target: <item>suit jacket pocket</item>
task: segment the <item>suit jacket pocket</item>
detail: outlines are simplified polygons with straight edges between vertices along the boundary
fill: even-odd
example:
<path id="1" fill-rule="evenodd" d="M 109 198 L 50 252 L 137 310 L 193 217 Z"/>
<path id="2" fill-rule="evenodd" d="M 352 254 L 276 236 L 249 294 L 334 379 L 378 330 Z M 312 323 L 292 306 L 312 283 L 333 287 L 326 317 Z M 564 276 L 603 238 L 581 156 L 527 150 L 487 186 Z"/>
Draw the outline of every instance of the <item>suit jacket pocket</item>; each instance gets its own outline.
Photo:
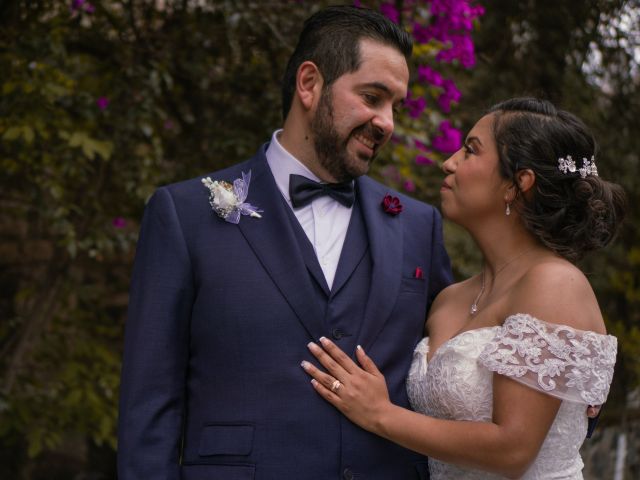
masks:
<path id="1" fill-rule="evenodd" d="M 402 278 L 400 293 L 413 293 L 425 295 L 426 289 L 426 280 L 422 278 L 407 278 Z"/>
<path id="2" fill-rule="evenodd" d="M 201 456 L 224 455 L 249 455 L 252 449 L 254 432 L 254 426 L 249 424 L 210 424 L 204 426 L 201 433 L 198 453 Z"/>

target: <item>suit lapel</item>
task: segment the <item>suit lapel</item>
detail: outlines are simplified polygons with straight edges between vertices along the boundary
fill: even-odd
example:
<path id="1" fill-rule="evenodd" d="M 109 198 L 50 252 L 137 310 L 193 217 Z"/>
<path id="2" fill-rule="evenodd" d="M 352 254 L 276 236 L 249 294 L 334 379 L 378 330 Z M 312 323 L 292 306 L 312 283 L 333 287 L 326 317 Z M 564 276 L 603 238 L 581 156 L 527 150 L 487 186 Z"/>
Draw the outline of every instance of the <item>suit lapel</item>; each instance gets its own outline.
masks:
<path id="1" fill-rule="evenodd" d="M 371 286 L 360 335 L 359 342 L 365 349 L 371 347 L 390 315 L 399 293 L 402 278 L 403 238 L 402 215 L 393 216 L 384 212 L 381 206 L 385 191 L 369 178 L 362 177 L 357 180 L 358 186 L 358 200 L 361 205 L 371 250 L 371 258 L 373 264 Z"/>
<path id="2" fill-rule="evenodd" d="M 286 205 L 285 211 L 288 217 L 294 233 L 297 239 L 297 243 L 304 261 L 310 273 L 313 277 L 326 296 L 328 297 L 330 293 L 326 279 L 319 263 L 313 246 L 309 240 L 304 230 L 300 224 L 294 213 L 288 205 Z"/>
<path id="3" fill-rule="evenodd" d="M 342 250 L 331 291 L 331 296 L 334 297 L 347 282 L 362 259 L 368 248 L 368 243 L 366 230 L 363 219 L 362 208 L 359 201 L 355 203 Z"/>
<path id="4" fill-rule="evenodd" d="M 261 219 L 243 217 L 238 225 L 242 233 L 263 266 L 312 338 L 318 339 L 325 330 L 322 316 L 324 309 L 314 293 L 312 284 L 290 220 L 286 211 L 288 207 L 277 186 L 266 161 L 263 148 L 250 162 L 252 175 L 247 202 L 263 210 Z"/>

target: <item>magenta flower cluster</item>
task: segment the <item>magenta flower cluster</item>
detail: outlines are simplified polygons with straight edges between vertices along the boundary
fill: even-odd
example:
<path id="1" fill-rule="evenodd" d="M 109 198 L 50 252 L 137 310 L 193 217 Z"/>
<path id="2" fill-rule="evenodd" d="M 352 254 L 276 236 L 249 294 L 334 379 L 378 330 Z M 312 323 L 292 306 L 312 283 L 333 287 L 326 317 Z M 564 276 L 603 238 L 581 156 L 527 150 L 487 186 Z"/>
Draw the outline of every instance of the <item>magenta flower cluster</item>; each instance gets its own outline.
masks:
<path id="1" fill-rule="evenodd" d="M 95 7 L 90 3 L 85 0 L 72 0 L 70 7 L 71 11 L 80 13 L 85 12 L 90 14 L 95 12 Z"/>
<path id="2" fill-rule="evenodd" d="M 474 20 L 484 15 L 484 8 L 470 0 L 424 0 L 423 4 L 428 5 L 429 16 L 426 23 L 415 21 L 411 24 L 413 37 L 416 44 L 425 44 L 435 40 L 444 46 L 437 54 L 435 60 L 440 63 L 456 63 L 466 68 L 472 68 L 476 63 L 474 46 L 471 36 Z M 414 162 L 421 165 L 430 165 L 435 163 L 431 154 L 435 151 L 447 154 L 457 151 L 461 146 L 462 132 L 452 126 L 450 121 L 444 120 L 439 125 L 438 134 L 431 139 L 430 146 L 415 140 L 415 147 L 418 152 Z M 436 102 L 440 111 L 446 114 L 450 113 L 452 104 L 460 102 L 461 94 L 452 79 L 445 78 L 433 65 L 424 64 L 417 67 L 417 82 L 436 88 L 437 96 Z M 410 118 L 420 118 L 427 106 L 428 100 L 422 96 L 409 96 L 405 104 Z M 381 4 L 380 11 L 394 22 L 398 22 L 402 13 L 397 10 L 395 2 L 388 1 Z M 409 13 L 420 0 L 407 0 L 403 3 Z M 406 186 L 408 190 L 416 187 L 412 184 Z"/>
<path id="3" fill-rule="evenodd" d="M 449 79 L 444 79 L 442 86 L 443 90 L 438 99 L 438 104 L 443 112 L 448 113 L 450 112 L 452 102 L 458 103 L 461 98 L 461 92 L 457 88 L 454 82 Z"/>
<path id="4" fill-rule="evenodd" d="M 448 120 L 443 120 L 439 126 L 439 135 L 433 138 L 431 143 L 434 148 L 445 153 L 452 153 L 458 150 L 462 143 L 462 132 L 452 126 Z"/>
<path id="5" fill-rule="evenodd" d="M 413 97 L 410 91 L 404 103 L 404 105 L 408 114 L 411 118 L 419 118 L 422 114 L 426 107 L 427 103 L 425 98 L 421 96 L 419 97 Z"/>
<path id="6" fill-rule="evenodd" d="M 125 228 L 127 226 L 127 222 L 125 218 L 121 217 L 116 217 L 112 219 L 112 225 L 114 228 L 121 229 Z"/>
<path id="7" fill-rule="evenodd" d="M 96 104 L 100 110 L 104 111 L 108 107 L 110 103 L 110 99 L 108 97 L 102 96 L 96 100 Z"/>
<path id="8" fill-rule="evenodd" d="M 485 11 L 483 7 L 479 5 L 472 6 L 470 0 L 430 0 L 430 6 L 431 20 L 429 25 L 422 25 L 415 21 L 413 27 L 414 38 L 420 43 L 426 43 L 434 38 L 448 47 L 438 53 L 436 59 L 441 62 L 450 63 L 456 60 L 468 69 L 475 65 L 475 57 L 474 44 L 469 35 L 473 28 L 473 20 L 483 15 Z"/>

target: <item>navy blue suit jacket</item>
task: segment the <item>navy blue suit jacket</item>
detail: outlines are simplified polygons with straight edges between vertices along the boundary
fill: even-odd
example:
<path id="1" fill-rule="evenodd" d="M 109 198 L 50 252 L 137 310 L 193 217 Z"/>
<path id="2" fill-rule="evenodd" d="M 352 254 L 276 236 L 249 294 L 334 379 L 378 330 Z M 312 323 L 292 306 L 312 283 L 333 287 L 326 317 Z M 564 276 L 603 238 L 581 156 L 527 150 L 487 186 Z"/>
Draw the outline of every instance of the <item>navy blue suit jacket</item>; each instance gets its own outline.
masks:
<path id="1" fill-rule="evenodd" d="M 118 469 L 120 480 L 235 479 L 280 480 L 287 478 L 319 480 L 348 477 L 382 480 L 427 478 L 426 459 L 358 428 L 316 394 L 299 362 L 310 358 L 306 343 L 331 334 L 322 316 L 323 307 L 313 293 L 312 279 L 302 258 L 287 205 L 278 190 L 265 158 L 265 145 L 253 159 L 210 175 L 214 179 L 232 181 L 245 172 L 253 172 L 247 201 L 263 210 L 263 219 L 243 216 L 237 226 L 216 217 L 208 202 L 208 192 L 199 178 L 159 188 L 145 210 L 134 266 L 126 331 L 120 403 Z M 450 263 L 443 245 L 440 214 L 432 207 L 391 191 L 368 177 L 356 179 L 357 200 L 365 221 L 373 272 L 365 313 L 356 343 L 361 344 L 385 375 L 393 403 L 408 407 L 404 383 L 414 347 L 422 336 L 427 311 L 436 294 L 451 281 Z M 384 212 L 380 203 L 387 192 L 399 196 L 405 210 L 395 217 Z M 415 278 L 415 267 L 422 267 L 424 279 Z M 340 261 L 349 261 L 345 251 Z"/>

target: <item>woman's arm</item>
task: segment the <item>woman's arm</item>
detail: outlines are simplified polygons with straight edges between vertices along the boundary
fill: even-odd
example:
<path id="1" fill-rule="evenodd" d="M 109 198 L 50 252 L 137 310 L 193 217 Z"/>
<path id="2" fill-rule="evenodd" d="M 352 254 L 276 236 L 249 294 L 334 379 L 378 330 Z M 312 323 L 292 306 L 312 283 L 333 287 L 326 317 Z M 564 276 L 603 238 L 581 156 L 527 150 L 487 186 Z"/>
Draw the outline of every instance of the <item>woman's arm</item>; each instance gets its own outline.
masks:
<path id="1" fill-rule="evenodd" d="M 456 421 L 435 419 L 394 405 L 390 403 L 384 378 L 371 359 L 359 348 L 355 354 L 361 368 L 329 340 L 321 339 L 322 348 L 312 343 L 308 347 L 328 373 L 324 372 L 307 362 L 303 362 L 303 367 L 313 378 L 314 386 L 320 395 L 335 406 L 351 420 L 363 428 L 410 449 L 446 462 L 497 473 L 516 478 L 522 475 L 536 456 L 554 420 L 561 403 L 559 399 L 496 373 L 493 377 L 493 413 L 491 422 Z M 511 289 L 506 310 L 513 313 L 524 312 L 550 323 L 566 325 L 577 329 L 605 333 L 604 324 L 594 295 L 584 275 L 568 262 L 554 260 L 536 265 Z M 333 386 L 336 379 L 342 384 L 338 389 Z"/>
<path id="2" fill-rule="evenodd" d="M 385 380 L 371 359 L 359 347 L 356 352 L 357 360 L 363 368 L 358 366 L 332 342 L 323 338 L 321 342 L 323 348 L 313 343 L 309 345 L 311 351 L 329 373 L 325 373 L 308 362 L 303 362 L 303 367 L 313 378 L 312 383 L 319 394 L 337 408 L 352 421 L 363 428 L 407 448 L 437 459 L 462 466 L 494 472 L 512 478 L 520 477 L 535 458 L 554 419 L 561 401 L 522 385 L 501 375 L 494 375 L 494 414 L 492 422 L 479 422 L 444 420 L 434 418 L 393 405 L 389 400 Z M 332 388 L 336 379 L 342 384 L 337 390 Z"/>

